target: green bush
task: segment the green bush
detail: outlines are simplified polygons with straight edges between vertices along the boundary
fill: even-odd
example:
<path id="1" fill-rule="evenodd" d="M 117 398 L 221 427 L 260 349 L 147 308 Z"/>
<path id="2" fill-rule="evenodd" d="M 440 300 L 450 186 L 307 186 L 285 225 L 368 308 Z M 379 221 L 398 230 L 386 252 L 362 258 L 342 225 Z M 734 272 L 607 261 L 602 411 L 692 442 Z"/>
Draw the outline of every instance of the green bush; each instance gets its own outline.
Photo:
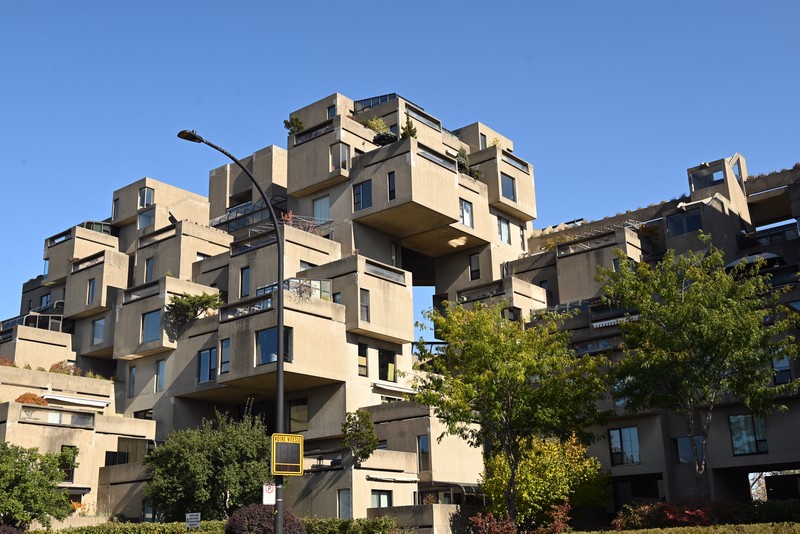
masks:
<path id="1" fill-rule="evenodd" d="M 184 522 L 160 523 L 151 523 L 149 522 L 135 523 L 110 522 L 105 524 L 82 527 L 73 527 L 59 530 L 59 533 L 68 534 L 186 534 L 187 530 Z M 226 522 L 219 520 L 212 520 L 210 521 L 202 521 L 198 529 L 192 529 L 192 534 L 223 534 Z"/>
<path id="2" fill-rule="evenodd" d="M 636 530 L 628 530 L 622 531 L 623 533 L 638 534 L 797 534 L 800 530 L 800 524 L 796 523 L 766 523 L 764 524 L 738 525 L 721 525 L 701 527 L 702 526 L 689 527 L 667 528 L 659 528 Z"/>
<path id="3" fill-rule="evenodd" d="M 307 534 L 388 534 L 397 530 L 397 524 L 393 518 L 383 517 L 371 519 L 348 519 L 326 518 L 301 518 Z"/>

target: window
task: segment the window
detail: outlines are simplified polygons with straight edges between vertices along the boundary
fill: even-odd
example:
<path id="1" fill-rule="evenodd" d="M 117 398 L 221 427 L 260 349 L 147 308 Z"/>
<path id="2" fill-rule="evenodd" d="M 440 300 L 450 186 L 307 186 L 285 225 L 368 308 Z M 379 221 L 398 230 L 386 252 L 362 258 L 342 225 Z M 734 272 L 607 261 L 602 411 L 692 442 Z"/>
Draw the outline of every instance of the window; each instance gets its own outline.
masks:
<path id="1" fill-rule="evenodd" d="M 372 205 L 372 195 L 371 180 L 366 180 L 366 181 L 353 185 L 353 193 L 354 211 L 370 208 Z"/>
<path id="2" fill-rule="evenodd" d="M 337 517 L 343 519 L 352 519 L 351 489 L 347 488 L 337 490 Z"/>
<path id="3" fill-rule="evenodd" d="M 368 348 L 367 344 L 363 343 L 358 343 L 358 376 L 368 376 Z"/>
<path id="4" fill-rule="evenodd" d="M 267 329 L 256 332 L 256 347 L 257 365 L 261 365 L 276 362 L 277 346 L 277 327 Z M 292 328 L 284 327 L 284 361 L 291 361 L 292 353 Z"/>
<path id="5" fill-rule="evenodd" d="M 399 256 L 398 252 L 399 248 L 398 244 L 396 242 L 392 242 L 391 245 L 390 255 L 391 259 L 391 265 L 395 267 L 399 266 L 398 256 Z"/>
<path id="6" fill-rule="evenodd" d="M 43 277 L 46 278 L 48 277 L 49 271 L 49 259 L 44 259 L 43 270 Z"/>
<path id="7" fill-rule="evenodd" d="M 480 278 L 480 255 L 477 253 L 469 255 L 470 280 L 476 280 Z"/>
<path id="8" fill-rule="evenodd" d="M 676 444 L 678 459 L 678 463 L 694 464 L 694 459 L 691 441 L 693 440 L 688 436 L 684 436 L 676 439 Z M 694 436 L 694 441 L 698 451 L 698 459 L 702 460 L 703 453 L 702 446 L 702 436 Z"/>
<path id="9" fill-rule="evenodd" d="M 479 133 L 480 143 L 480 148 L 481 150 L 487 148 L 487 139 L 486 135 L 481 133 L 480 135 Z"/>
<path id="10" fill-rule="evenodd" d="M 40 298 L 40 306 L 43 307 L 49 306 L 51 302 L 51 295 L 49 292 L 48 294 L 42 295 Z"/>
<path id="11" fill-rule="evenodd" d="M 144 187 L 139 190 L 139 203 L 138 205 L 139 209 L 148 207 L 154 204 L 154 190 L 148 187 Z"/>
<path id="12" fill-rule="evenodd" d="M 118 219 L 119 215 L 119 198 L 114 198 L 112 204 L 112 220 Z"/>
<path id="13" fill-rule="evenodd" d="M 240 298 L 248 297 L 250 294 L 250 270 L 249 266 L 241 268 L 240 273 Z"/>
<path id="14" fill-rule="evenodd" d="M 418 472 L 431 471 L 430 448 L 430 440 L 428 434 L 417 435 Z"/>
<path id="15" fill-rule="evenodd" d="M 286 418 L 288 422 L 288 430 L 290 433 L 294 433 L 308 430 L 308 401 L 306 397 L 302 399 L 290 400 L 287 404 L 287 409 L 288 413 Z"/>
<path id="16" fill-rule="evenodd" d="M 523 251 L 527 250 L 526 249 L 525 232 L 525 227 L 524 223 L 520 225 L 520 233 L 519 231 L 520 239 L 520 246 Z"/>
<path id="17" fill-rule="evenodd" d="M 155 260 L 154 256 L 149 258 L 145 259 L 145 263 L 144 282 L 148 283 L 153 281 L 154 273 L 154 264 Z"/>
<path id="18" fill-rule="evenodd" d="M 136 369 L 135 365 L 128 368 L 128 398 L 133 398 L 135 395 L 135 389 Z"/>
<path id="19" fill-rule="evenodd" d="M 220 362 L 219 373 L 222 374 L 229 372 L 230 368 L 230 339 L 221 339 L 220 342 Z"/>
<path id="20" fill-rule="evenodd" d="M 371 490 L 371 508 L 383 508 L 392 506 L 392 490 Z"/>
<path id="21" fill-rule="evenodd" d="M 395 177 L 395 171 L 390 171 L 387 176 L 388 194 L 388 200 L 393 200 L 396 198 Z"/>
<path id="22" fill-rule="evenodd" d="M 313 216 L 316 224 L 325 224 L 330 218 L 330 199 L 329 194 L 312 200 L 313 208 Z"/>
<path id="23" fill-rule="evenodd" d="M 699 209 L 696 209 L 681 213 L 676 213 L 667 217 L 668 234 L 672 237 L 677 236 L 696 231 L 702 229 L 702 222 Z"/>
<path id="24" fill-rule="evenodd" d="M 349 166 L 349 162 L 350 146 L 344 143 L 337 143 L 330 146 L 331 164 L 332 170 L 347 170 Z"/>
<path id="25" fill-rule="evenodd" d="M 381 349 L 379 351 L 379 379 L 385 381 L 396 382 L 396 356 L 394 352 L 389 350 Z"/>
<path id="26" fill-rule="evenodd" d="M 638 433 L 638 427 L 625 427 L 627 428 L 609 429 L 609 439 L 611 451 L 611 465 L 640 464 Z"/>
<path id="27" fill-rule="evenodd" d="M 547 280 L 542 280 L 539 284 L 539 285 L 542 289 L 547 290 L 549 289 L 549 281 Z"/>
<path id="28" fill-rule="evenodd" d="M 104 318 L 92 321 L 92 340 L 91 345 L 97 345 L 103 343 L 104 339 Z"/>
<path id="29" fill-rule="evenodd" d="M 369 290 L 364 289 L 360 289 L 359 295 L 360 295 L 359 303 L 360 305 L 360 320 L 367 322 L 371 321 L 370 320 L 370 303 Z"/>
<path id="30" fill-rule="evenodd" d="M 734 455 L 745 455 L 752 454 L 767 453 L 768 451 L 764 419 L 760 416 L 751 414 L 729 416 L 729 421 L 733 452 Z"/>
<path id="31" fill-rule="evenodd" d="M 692 190 L 694 191 L 720 184 L 724 181 L 724 169 L 718 166 L 713 168 L 705 168 L 691 172 L 691 180 Z"/>
<path id="32" fill-rule="evenodd" d="M 203 383 L 215 380 L 216 376 L 217 356 L 217 348 L 209 348 L 211 349 L 202 350 L 198 352 L 199 366 L 199 377 L 198 379 L 199 383 Z"/>
<path id="33" fill-rule="evenodd" d="M 473 208 L 472 203 L 463 199 L 459 199 L 460 207 L 460 223 L 473 229 Z"/>
<path id="34" fill-rule="evenodd" d="M 149 312 L 142 315 L 142 343 L 144 343 L 158 340 L 160 338 L 161 330 L 161 310 L 154 310 L 156 311 Z"/>
<path id="35" fill-rule="evenodd" d="M 620 270 L 620 259 L 618 258 L 614 258 L 612 261 L 612 266 L 613 272 L 619 272 Z"/>
<path id="36" fill-rule="evenodd" d="M 334 118 L 336 115 L 336 105 L 332 105 L 327 108 L 327 118 L 330 119 Z"/>
<path id="37" fill-rule="evenodd" d="M 341 292 L 337 292 L 332 294 L 332 299 L 334 303 L 338 304 L 342 304 L 342 297 Z"/>
<path id="38" fill-rule="evenodd" d="M 517 199 L 516 194 L 515 183 L 515 179 L 512 177 L 501 172 L 501 188 L 502 196 L 512 201 L 516 202 Z"/>
<path id="39" fill-rule="evenodd" d="M 165 382 L 165 360 L 159 360 L 156 362 L 155 381 L 155 392 L 159 392 L 164 390 Z"/>
<path id="40" fill-rule="evenodd" d="M 155 221 L 155 209 L 151 208 L 138 214 L 137 225 L 137 229 L 141 230 L 150 226 L 153 226 Z"/>
<path id="41" fill-rule="evenodd" d="M 135 411 L 132 416 L 136 419 L 149 420 L 153 420 L 153 410 L 151 409 L 147 409 L 145 410 Z"/>
<path id="42" fill-rule="evenodd" d="M 773 379 L 775 385 L 785 384 L 791 381 L 791 374 L 790 361 L 788 357 L 783 358 L 773 362 L 773 367 L 775 371 Z"/>
<path id="43" fill-rule="evenodd" d="M 74 465 L 66 462 L 64 462 L 60 465 L 60 469 L 64 472 L 64 482 L 74 482 Z M 70 445 L 61 445 L 61 451 L 63 452 L 72 450 L 76 449 L 76 446 Z"/>
<path id="44" fill-rule="evenodd" d="M 510 224 L 508 220 L 503 217 L 497 216 L 498 230 L 498 235 L 500 240 L 505 243 L 509 244 L 511 243 L 510 232 Z"/>
<path id="45" fill-rule="evenodd" d="M 87 304 L 91 304 L 94 302 L 95 294 L 95 278 L 88 279 L 87 288 Z"/>
<path id="46" fill-rule="evenodd" d="M 396 136 L 398 135 L 398 126 L 397 124 L 393 124 L 389 126 L 389 131 Z"/>

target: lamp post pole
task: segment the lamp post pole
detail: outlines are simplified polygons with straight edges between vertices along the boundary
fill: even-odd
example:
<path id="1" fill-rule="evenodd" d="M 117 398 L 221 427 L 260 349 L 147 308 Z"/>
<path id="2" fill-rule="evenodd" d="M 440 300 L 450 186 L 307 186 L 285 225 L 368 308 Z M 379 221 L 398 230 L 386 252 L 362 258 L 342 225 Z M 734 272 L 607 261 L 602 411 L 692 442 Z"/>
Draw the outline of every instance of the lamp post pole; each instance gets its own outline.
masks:
<path id="1" fill-rule="evenodd" d="M 278 264 L 277 268 L 276 327 L 277 332 L 276 363 L 276 405 L 275 412 L 276 424 L 275 433 L 284 433 L 284 270 L 284 247 L 283 232 L 279 223 L 274 209 L 262 188 L 248 169 L 234 156 L 222 148 L 198 135 L 195 131 L 183 130 L 177 134 L 179 138 L 193 142 L 207 145 L 223 154 L 236 164 L 248 177 L 259 193 L 269 213 L 276 237 L 277 255 Z M 275 523 L 275 534 L 283 534 L 283 475 L 275 475 L 276 488 Z"/>

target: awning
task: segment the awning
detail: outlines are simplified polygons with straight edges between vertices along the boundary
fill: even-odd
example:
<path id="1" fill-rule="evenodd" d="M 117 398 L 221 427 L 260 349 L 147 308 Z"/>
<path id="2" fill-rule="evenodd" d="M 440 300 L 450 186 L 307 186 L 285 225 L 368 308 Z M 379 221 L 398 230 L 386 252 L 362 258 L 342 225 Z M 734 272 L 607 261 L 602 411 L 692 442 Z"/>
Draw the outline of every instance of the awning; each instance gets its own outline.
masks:
<path id="1" fill-rule="evenodd" d="M 750 264 L 754 263 L 758 261 L 763 261 L 767 262 L 771 260 L 779 259 L 780 257 L 778 255 L 771 253 L 759 253 L 757 254 L 749 255 L 745 257 L 740 258 L 731 262 L 724 267 L 728 268 L 732 268 L 742 263 Z"/>
<path id="2" fill-rule="evenodd" d="M 419 482 L 419 478 L 415 477 L 407 477 L 392 475 L 382 475 L 366 474 L 366 480 L 386 482 L 407 483 L 415 483 Z"/>
<path id="3" fill-rule="evenodd" d="M 415 389 L 387 383 L 383 382 L 373 382 L 372 387 L 376 388 L 380 388 L 386 390 L 391 391 L 408 394 L 414 394 L 418 392 Z"/>
<path id="4" fill-rule="evenodd" d="M 629 316 L 624 316 L 605 320 L 599 321 L 592 321 L 592 328 L 600 328 L 617 325 L 621 323 L 638 320 L 639 315 L 633 315 Z"/>
<path id="5" fill-rule="evenodd" d="M 46 400 L 50 400 L 77 405 L 99 408 L 106 408 L 110 403 L 110 401 L 104 401 L 80 398 L 62 395 L 50 394 L 48 393 L 41 396 Z"/>

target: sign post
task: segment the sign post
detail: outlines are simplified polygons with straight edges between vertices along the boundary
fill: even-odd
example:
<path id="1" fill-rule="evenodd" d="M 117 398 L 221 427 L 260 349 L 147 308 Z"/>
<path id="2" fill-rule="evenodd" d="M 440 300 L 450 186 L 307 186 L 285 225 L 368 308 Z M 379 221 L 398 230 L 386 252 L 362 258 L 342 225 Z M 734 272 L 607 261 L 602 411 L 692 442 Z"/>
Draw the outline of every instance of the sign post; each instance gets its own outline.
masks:
<path id="1" fill-rule="evenodd" d="M 303 476 L 303 436 L 296 434 L 280 434 L 276 433 L 272 435 L 272 452 L 271 473 L 274 475 L 299 476 Z"/>

